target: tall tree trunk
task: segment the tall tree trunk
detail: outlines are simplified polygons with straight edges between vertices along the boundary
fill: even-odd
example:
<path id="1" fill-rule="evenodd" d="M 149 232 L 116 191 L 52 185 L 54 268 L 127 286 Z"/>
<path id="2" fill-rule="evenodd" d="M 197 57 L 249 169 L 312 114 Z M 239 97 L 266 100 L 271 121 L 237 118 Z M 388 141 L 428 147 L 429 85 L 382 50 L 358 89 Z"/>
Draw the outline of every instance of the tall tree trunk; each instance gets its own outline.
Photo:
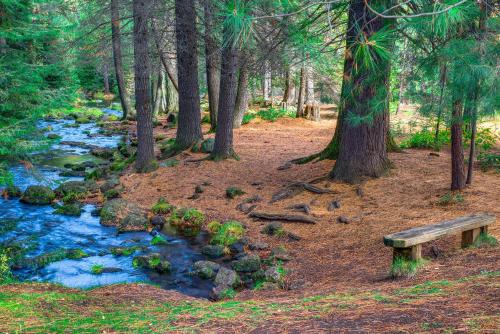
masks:
<path id="1" fill-rule="evenodd" d="M 142 172 L 146 172 L 150 171 L 156 167 L 156 163 L 154 155 L 154 146 L 152 117 L 150 87 L 150 70 L 148 42 L 148 17 L 151 6 L 150 0 L 133 0 L 134 27 L 134 59 L 135 81 L 136 108 L 137 112 L 137 133 L 138 141 L 136 167 L 137 171 Z"/>
<path id="2" fill-rule="evenodd" d="M 350 95 L 343 97 L 343 113 L 350 116 L 342 121 L 342 133 L 338 158 L 331 174 L 334 179 L 352 183 L 358 182 L 364 177 L 379 177 L 388 171 L 390 164 L 388 159 L 386 143 L 388 132 L 386 118 L 388 111 L 388 99 L 390 68 L 390 60 L 374 55 L 375 67 L 367 67 L 362 64 L 357 64 L 353 57 L 357 49 L 362 43 L 361 38 L 369 39 L 378 31 L 391 26 L 393 22 L 374 15 L 366 6 L 364 0 L 354 0 L 350 2 L 348 23 L 346 61 L 347 71 L 344 75 L 343 82 L 343 90 L 349 87 Z"/>
<path id="3" fill-rule="evenodd" d="M 211 156 L 214 160 L 220 160 L 232 157 L 236 157 L 233 147 L 233 114 L 235 105 L 237 85 L 237 65 L 238 53 L 235 44 L 232 40 L 231 36 L 230 27 L 224 26 L 224 35 L 225 45 L 223 49 L 222 56 L 220 91 L 218 111 L 218 121 L 215 140 L 214 149 Z"/>
<path id="4" fill-rule="evenodd" d="M 160 110 L 161 104 L 163 98 L 162 94 L 163 80 L 163 71 L 159 70 L 158 76 L 156 84 L 156 88 L 154 92 L 155 93 L 154 97 L 154 101 L 153 116 L 155 119 L 158 115 Z"/>
<path id="5" fill-rule="evenodd" d="M 110 94 L 110 90 L 109 75 L 109 67 L 107 63 L 104 63 L 103 66 L 103 73 L 104 89 L 104 93 L 106 94 Z"/>
<path id="6" fill-rule="evenodd" d="M 470 144 L 469 157 L 468 168 L 467 173 L 466 184 L 472 184 L 473 175 L 473 171 L 475 156 L 475 143 L 477 131 L 477 94 L 475 94 L 473 101 L 473 105 L 471 117 L 471 135 Z"/>
<path id="7" fill-rule="evenodd" d="M 174 66 L 168 57 L 163 51 L 161 41 L 161 37 L 156 25 L 154 19 L 151 23 L 152 30 L 155 43 L 159 56 L 161 62 L 167 74 L 171 81 L 174 88 L 178 91 L 178 85 L 177 74 Z"/>
<path id="8" fill-rule="evenodd" d="M 219 50 L 214 34 L 215 34 L 214 29 L 215 25 L 214 20 L 214 5 L 213 0 L 205 0 L 204 6 L 205 24 L 205 36 L 204 34 L 205 46 L 206 70 L 210 118 L 211 130 L 215 131 L 217 123 L 218 104 L 220 79 L 218 70 L 220 61 Z"/>
<path id="9" fill-rule="evenodd" d="M 303 64 L 301 68 L 300 75 L 300 85 L 298 95 L 298 101 L 297 106 L 296 117 L 299 118 L 304 117 L 304 100 L 306 92 L 306 72 Z"/>
<path id="10" fill-rule="evenodd" d="M 462 113 L 463 107 L 463 98 L 455 98 L 453 102 L 452 111 L 451 138 L 451 148 L 452 170 L 452 175 L 451 190 L 460 190 L 464 188 L 466 179 L 465 174 L 463 147 L 463 132 L 462 128 L 463 122 L 463 117 Z"/>
<path id="11" fill-rule="evenodd" d="M 235 128 L 241 127 L 244 115 L 247 110 L 248 104 L 248 72 L 247 65 L 241 61 L 239 74 L 237 91 L 234 111 L 233 126 Z"/>
<path id="12" fill-rule="evenodd" d="M 201 127 L 200 96 L 199 95 L 198 70 L 197 36 L 196 23 L 195 0 L 176 0 L 175 4 L 176 22 L 177 58 L 177 65 L 179 85 L 179 110 L 178 125 L 176 137 L 176 149 L 182 150 L 187 148 L 203 138 Z"/>
<path id="13" fill-rule="evenodd" d="M 271 66 L 269 62 L 269 60 L 265 60 L 264 66 L 263 85 L 263 96 L 265 104 L 265 105 L 272 104 L 272 79 Z"/>
<path id="14" fill-rule="evenodd" d="M 123 114 L 122 118 L 125 119 L 128 117 L 133 117 L 133 111 L 131 107 L 130 102 L 126 88 L 122 61 L 121 44 L 120 19 L 119 8 L 119 0 L 111 0 L 111 7 L 112 29 L 112 39 L 113 57 L 116 77 L 122 110 Z"/>
<path id="15" fill-rule="evenodd" d="M 447 66 L 445 62 L 441 67 L 440 72 L 440 95 L 439 99 L 438 110 L 436 126 L 434 140 L 434 148 L 437 152 L 440 149 L 439 144 L 439 138 L 440 124 L 442 116 L 443 106 L 444 93 L 447 77 Z"/>
<path id="16" fill-rule="evenodd" d="M 285 86 L 284 91 L 283 98 L 282 102 L 288 104 L 289 104 L 292 97 L 292 88 L 293 84 L 292 79 L 291 68 L 289 67 L 287 67 L 285 75 Z"/>

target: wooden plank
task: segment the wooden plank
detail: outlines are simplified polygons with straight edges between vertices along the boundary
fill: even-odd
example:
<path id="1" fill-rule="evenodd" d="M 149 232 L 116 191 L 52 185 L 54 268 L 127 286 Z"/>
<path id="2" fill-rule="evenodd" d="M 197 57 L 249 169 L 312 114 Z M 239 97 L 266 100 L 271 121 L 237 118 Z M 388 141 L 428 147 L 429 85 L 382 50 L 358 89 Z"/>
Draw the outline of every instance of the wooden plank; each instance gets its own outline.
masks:
<path id="1" fill-rule="evenodd" d="M 473 215 L 462 217 L 436 224 L 424 226 L 388 235 L 384 237 L 384 245 L 399 248 L 405 248 L 424 243 L 435 239 L 441 236 L 446 235 L 453 234 L 482 227 L 495 223 L 496 219 L 495 215 L 491 214 L 477 214 Z"/>

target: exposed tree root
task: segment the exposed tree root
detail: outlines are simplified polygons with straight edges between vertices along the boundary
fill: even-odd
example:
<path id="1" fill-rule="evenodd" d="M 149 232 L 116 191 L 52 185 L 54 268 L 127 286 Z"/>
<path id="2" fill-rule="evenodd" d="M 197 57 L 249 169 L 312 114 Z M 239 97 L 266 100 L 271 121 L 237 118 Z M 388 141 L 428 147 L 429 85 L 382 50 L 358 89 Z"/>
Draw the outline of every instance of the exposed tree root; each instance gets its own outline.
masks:
<path id="1" fill-rule="evenodd" d="M 285 188 L 281 190 L 273 195 L 271 201 L 268 203 L 272 203 L 292 197 L 306 190 L 316 194 L 334 193 L 332 190 L 324 188 L 320 188 L 313 185 L 309 183 L 303 182 L 297 182 L 289 185 Z"/>
<path id="2" fill-rule="evenodd" d="M 249 217 L 266 220 L 272 220 L 281 221 L 296 222 L 310 224 L 316 224 L 315 220 L 309 217 L 302 215 L 291 215 L 279 213 L 270 213 L 266 212 L 254 211 L 249 214 Z"/>

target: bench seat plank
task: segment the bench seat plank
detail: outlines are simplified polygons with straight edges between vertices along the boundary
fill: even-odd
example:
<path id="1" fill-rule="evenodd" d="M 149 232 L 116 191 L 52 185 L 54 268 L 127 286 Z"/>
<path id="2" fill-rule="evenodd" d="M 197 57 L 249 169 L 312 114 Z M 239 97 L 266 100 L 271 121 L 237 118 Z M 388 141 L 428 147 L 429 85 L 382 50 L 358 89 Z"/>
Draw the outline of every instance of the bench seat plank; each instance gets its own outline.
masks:
<path id="1" fill-rule="evenodd" d="M 496 219 L 494 214 L 476 214 L 473 215 L 462 217 L 432 225 L 427 225 L 388 235 L 384 237 L 384 245 L 397 248 L 407 248 L 433 240 L 441 236 L 461 232 L 472 230 L 493 224 Z"/>

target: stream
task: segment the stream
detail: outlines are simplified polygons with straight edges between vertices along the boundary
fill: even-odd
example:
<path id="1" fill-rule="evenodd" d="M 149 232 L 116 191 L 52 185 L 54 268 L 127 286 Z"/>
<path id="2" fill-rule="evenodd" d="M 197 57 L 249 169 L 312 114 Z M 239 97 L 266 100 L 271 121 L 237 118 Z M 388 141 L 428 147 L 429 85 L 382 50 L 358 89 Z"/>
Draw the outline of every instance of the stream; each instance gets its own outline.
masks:
<path id="1" fill-rule="evenodd" d="M 24 281 L 51 282 L 61 284 L 67 287 L 86 289 L 105 285 L 122 283 L 143 282 L 154 284 L 166 289 L 174 289 L 191 296 L 207 297 L 213 286 L 209 280 L 203 280 L 190 274 L 194 262 L 204 259 L 199 250 L 201 246 L 203 235 L 196 239 L 186 239 L 170 234 L 162 234 L 169 243 L 159 246 L 150 246 L 152 236 L 146 232 L 117 233 L 117 228 L 101 226 L 99 218 L 91 213 L 96 209 L 94 205 L 84 205 L 82 215 L 78 217 L 54 214 L 54 208 L 49 205 L 31 205 L 20 202 L 18 198 L 7 200 L 0 197 L 0 230 L 6 222 L 17 222 L 14 228 L 0 235 L 0 244 L 15 243 L 27 249 L 26 258 L 30 259 L 62 249 L 80 249 L 90 256 L 79 259 L 65 259 L 34 268 L 29 266 L 14 268 L 13 272 L 18 279 Z M 57 142 L 43 152 L 39 152 L 34 155 L 51 154 L 43 162 L 35 164 L 35 168 L 28 170 L 22 165 L 13 166 L 9 169 L 14 178 L 14 184 L 24 191 L 28 186 L 39 184 L 49 186 L 53 189 L 60 183 L 73 180 L 80 181 L 84 177 L 68 177 L 60 176 L 62 169 L 50 165 L 59 158 L 80 157 L 90 154 L 88 149 Z M 70 127 L 74 120 L 40 120 L 37 126 L 41 129 L 51 127 L 50 133 L 54 133 L 62 137 L 61 142 L 77 142 L 102 147 L 116 147 L 122 137 L 118 135 L 106 136 L 99 134 L 99 127 L 94 123 L 82 124 L 78 127 Z M 159 253 L 171 263 L 172 271 L 168 274 L 162 274 L 134 267 L 132 263 L 133 257 L 153 252 Z M 137 246 L 140 250 L 129 256 L 113 256 L 109 249 L 119 247 Z M 96 275 L 91 272 L 94 265 L 100 265 L 107 269 L 102 274 Z M 115 110 L 104 109 L 105 114 L 121 115 Z"/>

